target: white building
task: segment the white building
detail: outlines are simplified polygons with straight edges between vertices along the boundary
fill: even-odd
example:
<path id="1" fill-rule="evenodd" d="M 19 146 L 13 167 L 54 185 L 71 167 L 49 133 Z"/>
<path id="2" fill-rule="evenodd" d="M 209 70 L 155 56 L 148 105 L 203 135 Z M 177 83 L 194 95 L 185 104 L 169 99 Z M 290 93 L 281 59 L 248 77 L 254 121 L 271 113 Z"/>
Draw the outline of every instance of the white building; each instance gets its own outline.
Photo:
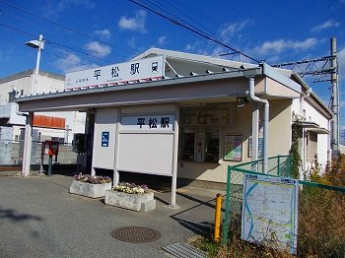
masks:
<path id="1" fill-rule="evenodd" d="M 113 171 L 115 184 L 119 179 L 119 172 L 129 172 L 171 176 L 173 193 L 178 179 L 207 184 L 227 183 L 227 167 L 262 158 L 266 164 L 268 157 L 279 155 L 288 155 L 292 141 L 292 124 L 297 118 L 302 122 L 302 129 L 300 143 L 304 169 L 309 169 L 316 154 L 323 167 L 329 159 L 329 122 L 332 118 L 332 113 L 298 75 L 288 71 L 271 67 L 266 64 L 250 64 L 167 50 L 153 48 L 148 50 L 129 62 L 91 69 L 66 75 L 66 86 L 64 91 L 43 95 L 20 97 L 18 101 L 20 111 L 27 112 L 32 116 L 38 111 L 58 111 L 77 110 L 87 112 L 89 120 L 87 131 L 92 137 L 92 156 L 91 173 L 96 174 L 98 168 Z M 23 171 L 24 175 L 28 174 L 28 166 Z M 259 150 L 263 146 L 262 154 Z"/>
<path id="2" fill-rule="evenodd" d="M 17 103 L 13 102 L 14 97 L 21 97 L 38 94 L 51 94 L 49 93 L 60 91 L 64 89 L 64 76 L 54 74 L 41 71 L 36 77 L 33 69 L 16 74 L 0 79 L 0 126 L 13 128 L 13 140 L 20 140 L 21 130 L 25 124 L 26 116 L 18 112 Z M 34 140 L 42 141 L 47 140 L 57 140 L 61 143 L 72 143 L 74 133 L 84 133 L 85 129 L 85 113 L 81 113 L 77 111 L 63 111 L 61 112 L 37 112 L 34 118 Z"/>

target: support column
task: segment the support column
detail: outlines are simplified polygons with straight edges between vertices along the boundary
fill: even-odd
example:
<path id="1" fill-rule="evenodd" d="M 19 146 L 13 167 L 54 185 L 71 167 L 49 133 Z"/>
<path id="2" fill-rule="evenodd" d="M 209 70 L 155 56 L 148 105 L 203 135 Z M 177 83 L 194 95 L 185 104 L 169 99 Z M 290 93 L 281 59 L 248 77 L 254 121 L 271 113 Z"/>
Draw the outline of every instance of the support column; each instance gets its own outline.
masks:
<path id="1" fill-rule="evenodd" d="M 171 192 L 171 207 L 174 208 L 179 208 L 176 204 L 176 199 L 177 181 L 178 161 L 178 153 L 179 133 L 179 112 L 180 114 L 179 106 L 176 106 L 175 111 L 174 131 L 174 135 L 173 158 L 172 179 Z"/>
<path id="2" fill-rule="evenodd" d="M 28 176 L 30 172 L 31 157 L 32 143 L 32 126 L 34 113 L 33 112 L 29 112 L 28 116 L 26 118 L 25 132 L 24 145 L 23 155 L 22 168 L 22 176 Z"/>
<path id="3" fill-rule="evenodd" d="M 113 186 L 116 186 L 120 181 L 120 174 L 117 168 L 118 164 L 118 160 L 119 144 L 119 130 L 121 125 L 120 120 L 121 116 L 120 111 L 120 109 L 117 109 L 117 119 L 115 133 L 115 149 L 114 154 L 115 152 L 114 163 L 113 182 Z"/>
<path id="4" fill-rule="evenodd" d="M 251 160 L 254 161 L 258 160 L 258 140 L 259 122 L 259 110 L 258 106 L 259 106 L 257 102 L 252 102 L 252 147 Z"/>

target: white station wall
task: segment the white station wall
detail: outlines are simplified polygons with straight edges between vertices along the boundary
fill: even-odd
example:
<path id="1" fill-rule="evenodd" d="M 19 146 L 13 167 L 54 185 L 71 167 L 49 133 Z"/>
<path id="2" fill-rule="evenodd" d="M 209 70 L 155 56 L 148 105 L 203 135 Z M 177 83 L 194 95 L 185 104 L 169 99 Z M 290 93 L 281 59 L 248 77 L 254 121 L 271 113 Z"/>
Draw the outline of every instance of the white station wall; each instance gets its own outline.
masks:
<path id="1" fill-rule="evenodd" d="M 94 139 L 93 154 L 93 167 L 96 168 L 110 169 L 114 169 L 115 147 L 115 143 L 116 125 L 118 117 L 118 110 L 115 108 L 106 108 L 102 109 L 99 109 L 96 111 L 95 118 Z M 104 138 L 102 141 L 102 137 L 104 133 L 109 134 L 108 141 L 108 145 L 104 144 Z"/>

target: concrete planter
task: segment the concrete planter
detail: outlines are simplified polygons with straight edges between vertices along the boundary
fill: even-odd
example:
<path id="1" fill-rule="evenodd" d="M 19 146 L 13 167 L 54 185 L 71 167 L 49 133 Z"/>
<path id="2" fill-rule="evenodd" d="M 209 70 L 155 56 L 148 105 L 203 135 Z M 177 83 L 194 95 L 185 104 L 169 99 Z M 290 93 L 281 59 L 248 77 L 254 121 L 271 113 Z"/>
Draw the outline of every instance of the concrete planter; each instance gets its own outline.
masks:
<path id="1" fill-rule="evenodd" d="M 72 184 L 69 191 L 70 193 L 84 196 L 94 198 L 104 197 L 105 195 L 106 190 L 111 189 L 111 183 L 96 184 L 92 184 L 84 182 L 73 180 Z"/>
<path id="2" fill-rule="evenodd" d="M 105 193 L 105 204 L 109 205 L 139 212 L 140 211 L 144 212 L 148 212 L 155 209 L 156 207 L 156 200 L 154 200 L 154 194 L 155 193 L 151 192 L 144 194 L 130 194 L 122 192 L 118 192 L 111 189 L 112 190 L 107 190 Z"/>

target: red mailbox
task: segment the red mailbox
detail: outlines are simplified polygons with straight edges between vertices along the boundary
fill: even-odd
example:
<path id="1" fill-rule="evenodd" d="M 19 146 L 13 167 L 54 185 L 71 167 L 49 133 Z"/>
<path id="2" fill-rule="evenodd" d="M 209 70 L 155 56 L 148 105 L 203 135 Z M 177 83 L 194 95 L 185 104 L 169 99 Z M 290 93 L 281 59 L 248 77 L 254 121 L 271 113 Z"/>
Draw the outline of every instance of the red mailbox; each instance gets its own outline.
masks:
<path id="1" fill-rule="evenodd" d="M 53 155 L 57 156 L 59 151 L 59 142 L 57 141 L 46 141 L 42 144 L 44 144 L 44 154 L 46 155 L 53 156 Z"/>

